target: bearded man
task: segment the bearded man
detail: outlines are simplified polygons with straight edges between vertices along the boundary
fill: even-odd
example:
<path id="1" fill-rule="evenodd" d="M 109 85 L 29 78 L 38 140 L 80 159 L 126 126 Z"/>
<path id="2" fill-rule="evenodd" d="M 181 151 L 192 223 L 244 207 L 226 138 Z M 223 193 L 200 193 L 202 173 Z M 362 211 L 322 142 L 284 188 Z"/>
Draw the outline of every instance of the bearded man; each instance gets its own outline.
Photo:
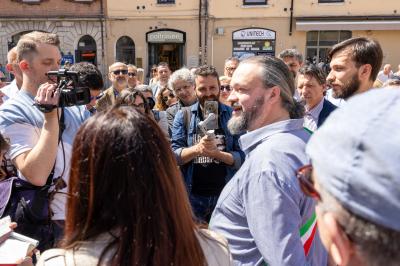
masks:
<path id="1" fill-rule="evenodd" d="M 293 98 L 295 88 L 293 78 L 284 62 L 277 58 L 258 56 L 246 59 L 240 63 L 232 78 L 231 85 L 233 89 L 227 100 L 232 101 L 233 111 L 232 117 L 228 123 L 228 127 L 232 134 L 247 131 L 239 140 L 242 149 L 246 156 L 245 162 L 221 193 L 210 223 L 210 228 L 224 236 L 228 241 L 235 265 L 327 265 L 327 255 L 317 234 L 314 200 L 309 198 L 301 191 L 295 173 L 298 168 L 308 161 L 305 151 L 305 146 L 310 136 L 303 128 L 304 107 Z"/>

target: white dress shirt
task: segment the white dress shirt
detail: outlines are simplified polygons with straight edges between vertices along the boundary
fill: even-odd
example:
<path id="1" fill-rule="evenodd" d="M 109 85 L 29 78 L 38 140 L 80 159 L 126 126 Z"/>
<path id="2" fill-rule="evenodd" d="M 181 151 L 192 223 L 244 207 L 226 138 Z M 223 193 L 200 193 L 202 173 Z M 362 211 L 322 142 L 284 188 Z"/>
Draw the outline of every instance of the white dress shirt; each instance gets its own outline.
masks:
<path id="1" fill-rule="evenodd" d="M 315 107 L 310 110 L 307 109 L 307 105 L 306 108 L 306 112 L 304 118 L 304 122 L 303 126 L 313 132 L 317 129 L 319 115 L 323 108 L 324 98 L 322 98 L 322 99 Z"/>

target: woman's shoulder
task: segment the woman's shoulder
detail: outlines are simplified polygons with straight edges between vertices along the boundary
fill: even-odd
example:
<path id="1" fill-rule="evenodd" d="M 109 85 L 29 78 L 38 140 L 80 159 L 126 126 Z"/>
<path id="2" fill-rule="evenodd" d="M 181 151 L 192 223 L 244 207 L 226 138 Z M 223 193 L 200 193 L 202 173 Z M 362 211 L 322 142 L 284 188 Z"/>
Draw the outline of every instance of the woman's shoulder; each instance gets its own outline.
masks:
<path id="1" fill-rule="evenodd" d="M 204 254 L 209 265 L 233 265 L 231 255 L 229 249 L 227 240 L 221 235 L 215 232 L 205 229 L 199 229 L 197 233 L 198 238 Z"/>

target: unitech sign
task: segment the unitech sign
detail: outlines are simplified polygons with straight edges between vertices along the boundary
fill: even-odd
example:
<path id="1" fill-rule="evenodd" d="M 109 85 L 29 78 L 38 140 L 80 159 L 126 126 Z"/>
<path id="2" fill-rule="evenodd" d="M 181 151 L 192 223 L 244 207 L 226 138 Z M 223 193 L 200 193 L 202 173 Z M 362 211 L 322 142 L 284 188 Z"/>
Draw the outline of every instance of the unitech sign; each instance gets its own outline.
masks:
<path id="1" fill-rule="evenodd" d="M 250 28 L 248 29 L 244 29 L 236 31 L 233 34 L 233 40 L 275 40 L 275 32 L 267 29 L 255 28 Z"/>
<path id="2" fill-rule="evenodd" d="M 232 55 L 242 59 L 250 56 L 259 55 L 268 55 L 275 56 L 275 47 L 276 35 L 275 31 L 270 30 L 261 28 L 247 28 L 234 31 L 232 34 L 232 46 L 233 48 Z"/>

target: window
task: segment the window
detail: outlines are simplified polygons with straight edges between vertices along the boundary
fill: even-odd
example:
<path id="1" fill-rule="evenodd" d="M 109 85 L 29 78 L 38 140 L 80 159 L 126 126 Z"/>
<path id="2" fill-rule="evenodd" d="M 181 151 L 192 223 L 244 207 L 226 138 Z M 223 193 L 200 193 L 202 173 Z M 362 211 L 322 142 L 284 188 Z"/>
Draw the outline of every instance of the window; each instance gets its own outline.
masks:
<path id="1" fill-rule="evenodd" d="M 175 0 L 157 0 L 157 4 L 175 4 Z"/>
<path id="2" fill-rule="evenodd" d="M 267 0 L 243 0 L 243 5 L 267 5 Z"/>
<path id="3" fill-rule="evenodd" d="M 315 63 L 319 63 L 320 61 L 327 62 L 328 54 L 331 47 L 336 44 L 352 37 L 352 31 L 311 31 L 307 33 L 306 48 L 306 60 Z"/>
<path id="4" fill-rule="evenodd" d="M 318 3 L 342 3 L 345 1 L 343 0 L 318 0 Z"/>
<path id="5" fill-rule="evenodd" d="M 123 62 L 127 64 L 135 64 L 135 46 L 134 42 L 130 37 L 126 36 L 122 36 L 117 40 L 116 45 L 116 61 Z"/>

